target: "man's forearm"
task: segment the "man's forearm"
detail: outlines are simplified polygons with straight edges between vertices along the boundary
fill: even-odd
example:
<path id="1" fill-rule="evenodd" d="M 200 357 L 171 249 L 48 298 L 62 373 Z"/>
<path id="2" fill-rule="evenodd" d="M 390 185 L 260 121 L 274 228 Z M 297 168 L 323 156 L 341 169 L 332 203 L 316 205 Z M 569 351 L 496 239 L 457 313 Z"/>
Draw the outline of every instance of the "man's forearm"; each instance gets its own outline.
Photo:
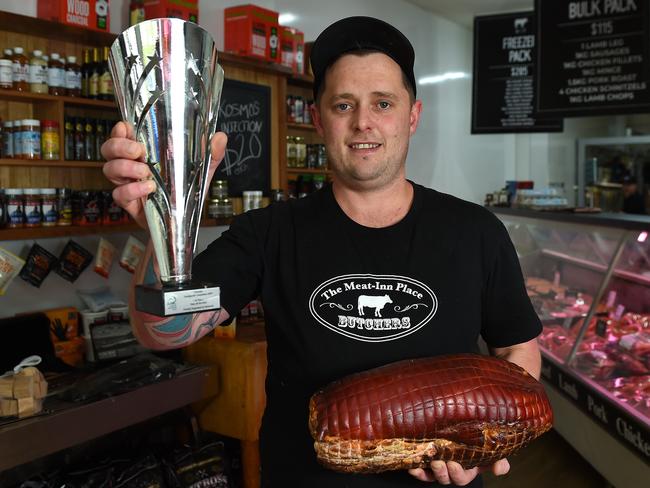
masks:
<path id="1" fill-rule="evenodd" d="M 141 284 L 149 284 L 154 285 L 160 281 L 151 243 L 148 243 L 144 256 L 134 274 L 133 281 L 129 296 L 129 306 L 132 326 L 134 334 L 145 347 L 158 350 L 171 349 L 187 346 L 211 331 L 218 325 L 229 318 L 228 312 L 223 309 L 191 314 L 177 315 L 169 317 L 162 317 L 137 311 L 135 307 L 135 286 Z"/>
<path id="2" fill-rule="evenodd" d="M 494 348 L 492 351 L 495 356 L 505 359 L 522 367 L 530 374 L 534 377 L 539 380 L 541 371 L 541 356 L 536 338 L 526 342 L 503 348 Z"/>

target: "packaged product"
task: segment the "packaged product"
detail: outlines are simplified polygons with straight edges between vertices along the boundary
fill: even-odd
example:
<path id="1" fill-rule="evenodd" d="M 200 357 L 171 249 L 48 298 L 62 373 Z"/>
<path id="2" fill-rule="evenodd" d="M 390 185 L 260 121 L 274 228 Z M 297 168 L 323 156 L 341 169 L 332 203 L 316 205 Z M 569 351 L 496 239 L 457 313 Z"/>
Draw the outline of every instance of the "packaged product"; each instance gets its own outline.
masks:
<path id="1" fill-rule="evenodd" d="M 118 307 L 127 305 L 123 301 L 119 300 L 110 290 L 107 286 L 104 286 L 93 289 L 85 290 L 77 290 L 78 295 L 91 312 L 96 312 L 107 311 L 112 307 Z"/>
<path id="2" fill-rule="evenodd" d="M 57 257 L 38 244 L 34 244 L 30 250 L 25 263 L 23 267 L 20 271 L 20 277 L 29 283 L 36 287 L 40 287 L 44 280 L 57 263 Z"/>
<path id="3" fill-rule="evenodd" d="M 108 278 L 112 264 L 116 249 L 114 245 L 104 238 L 100 238 L 96 254 L 95 261 L 94 271 L 105 278 Z"/>
<path id="4" fill-rule="evenodd" d="M 65 279 L 71 282 L 74 282 L 92 261 L 92 254 L 73 240 L 69 240 L 62 252 L 59 258 L 59 263 L 55 270 L 55 272 Z"/>
<path id="5" fill-rule="evenodd" d="M 135 237 L 129 236 L 121 255 L 119 263 L 121 267 L 132 273 L 134 273 L 145 251 L 145 245 Z"/>
<path id="6" fill-rule="evenodd" d="M 20 270 L 25 263 L 25 261 L 6 250 L 0 247 L 0 296 L 4 295 L 7 289 L 13 280 L 18 274 Z"/>

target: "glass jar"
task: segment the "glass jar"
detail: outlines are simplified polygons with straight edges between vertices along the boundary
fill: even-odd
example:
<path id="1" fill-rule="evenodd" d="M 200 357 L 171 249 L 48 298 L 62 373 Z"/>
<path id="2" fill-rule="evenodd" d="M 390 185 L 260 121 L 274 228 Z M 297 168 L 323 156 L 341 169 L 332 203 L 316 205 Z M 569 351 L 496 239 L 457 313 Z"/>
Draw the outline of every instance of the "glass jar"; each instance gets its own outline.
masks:
<path id="1" fill-rule="evenodd" d="M 221 199 L 228 197 L 228 186 L 226 180 L 213 180 L 211 187 L 211 197 Z"/>
<path id="2" fill-rule="evenodd" d="M 42 57 L 42 51 L 38 50 L 34 50 L 31 57 L 29 67 L 29 77 L 30 91 L 34 93 L 48 93 L 48 77 L 47 62 Z"/>
<path id="3" fill-rule="evenodd" d="M 52 53 L 48 62 L 47 77 L 47 81 L 49 88 L 49 95 L 65 95 L 65 65 L 58 53 Z"/>
<path id="4" fill-rule="evenodd" d="M 12 228 L 20 228 L 24 227 L 24 208 L 23 189 L 10 189 L 5 190 L 7 205 L 6 203 L 7 212 L 6 210 L 7 218 L 7 227 Z"/>
<path id="5" fill-rule="evenodd" d="M 302 137 L 295 137 L 296 153 L 296 158 L 295 162 L 297 167 L 303 168 L 306 167 L 307 161 L 307 156 L 305 139 Z"/>
<path id="6" fill-rule="evenodd" d="M 29 59 L 24 54 L 23 47 L 16 47 L 13 49 L 12 64 L 12 71 L 13 89 L 19 91 L 28 91 L 29 89 L 28 77 L 29 67 Z"/>
<path id="7" fill-rule="evenodd" d="M 318 166 L 319 168 L 323 168 L 327 167 L 327 157 L 325 145 L 319 143 L 318 148 Z"/>
<path id="8" fill-rule="evenodd" d="M 41 189 L 42 207 L 42 225 L 48 227 L 57 225 L 58 219 L 57 190 L 53 188 Z"/>
<path id="9" fill-rule="evenodd" d="M 77 62 L 76 56 L 67 56 L 67 63 L 65 71 L 65 90 L 67 95 L 76 97 L 81 96 L 81 69 Z"/>
<path id="10" fill-rule="evenodd" d="M 60 188 L 58 191 L 58 203 L 57 207 L 58 213 L 57 225 L 62 226 L 68 226 L 72 225 L 72 207 L 71 190 L 67 188 Z"/>
<path id="11" fill-rule="evenodd" d="M 41 144 L 40 121 L 35 119 L 24 119 L 21 126 L 22 140 L 22 154 L 24 159 L 32 160 L 41 158 Z"/>
<path id="12" fill-rule="evenodd" d="M 296 167 L 296 144 L 294 136 L 286 136 L 287 154 L 287 166 L 291 168 Z"/>
<path id="13" fill-rule="evenodd" d="M 232 201 L 228 198 L 223 198 L 221 201 L 221 215 L 223 218 L 227 218 L 232 217 L 234 213 Z"/>
<path id="14" fill-rule="evenodd" d="M 15 159 L 25 159 L 23 142 L 24 138 L 24 133 L 25 131 L 24 126 L 25 120 L 21 119 L 14 121 L 13 136 L 13 151 Z"/>
<path id="15" fill-rule="evenodd" d="M 221 199 L 217 198 L 210 198 L 208 206 L 208 217 L 214 219 L 221 218 Z"/>
<path id="16" fill-rule="evenodd" d="M 3 58 L 4 59 L 0 59 L 0 88 L 5 89 L 13 89 L 13 71 L 12 66 L 13 64 L 11 60 Z"/>
<path id="17" fill-rule="evenodd" d="M 14 121 L 8 121 L 3 123 L 3 154 L 5 158 L 15 158 L 14 149 Z"/>
<path id="18" fill-rule="evenodd" d="M 65 160 L 75 160 L 75 138 L 74 123 L 73 119 L 66 118 L 64 124 L 64 156 Z"/>
<path id="19" fill-rule="evenodd" d="M 43 120 L 42 124 L 41 141 L 42 151 L 41 155 L 43 160 L 56 160 L 60 159 L 60 150 L 59 127 L 58 121 L 50 120 Z"/>
<path id="20" fill-rule="evenodd" d="M 24 189 L 25 227 L 40 227 L 42 223 L 42 204 L 40 190 L 33 188 Z"/>

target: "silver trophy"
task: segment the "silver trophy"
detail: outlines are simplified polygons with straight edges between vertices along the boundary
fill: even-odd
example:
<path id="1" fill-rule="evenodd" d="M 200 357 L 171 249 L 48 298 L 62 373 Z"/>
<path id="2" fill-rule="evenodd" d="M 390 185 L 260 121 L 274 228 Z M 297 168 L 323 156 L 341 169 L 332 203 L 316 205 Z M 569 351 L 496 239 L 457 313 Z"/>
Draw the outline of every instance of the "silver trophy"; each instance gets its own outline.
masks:
<path id="1" fill-rule="evenodd" d="M 217 61 L 218 54 L 211 35 L 196 24 L 173 18 L 163 18 L 143 22 L 131 27 L 118 36 L 111 48 L 109 62 L 116 98 L 124 121 L 131 124 L 135 139 L 146 147 L 146 160 L 158 188 L 144 200 L 145 213 L 160 273 L 161 285 L 155 286 L 143 285 L 136 287 L 136 306 L 138 310 L 162 316 L 216 309 L 220 307 L 218 286 L 191 282 L 191 268 L 206 190 L 210 156 L 210 137 L 215 132 L 224 73 Z"/>

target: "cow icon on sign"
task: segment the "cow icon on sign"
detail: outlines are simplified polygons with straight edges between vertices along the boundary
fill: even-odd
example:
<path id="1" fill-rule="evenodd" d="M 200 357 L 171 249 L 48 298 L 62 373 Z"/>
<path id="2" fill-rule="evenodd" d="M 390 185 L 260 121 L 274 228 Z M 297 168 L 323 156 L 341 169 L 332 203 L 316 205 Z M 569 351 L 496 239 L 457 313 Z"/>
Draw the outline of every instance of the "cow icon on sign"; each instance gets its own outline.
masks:
<path id="1" fill-rule="evenodd" d="M 360 295 L 358 299 L 358 311 L 359 315 L 364 316 L 364 307 L 373 308 L 375 309 L 374 317 L 381 317 L 381 311 L 387 303 L 394 303 L 388 295 L 376 296 Z"/>

